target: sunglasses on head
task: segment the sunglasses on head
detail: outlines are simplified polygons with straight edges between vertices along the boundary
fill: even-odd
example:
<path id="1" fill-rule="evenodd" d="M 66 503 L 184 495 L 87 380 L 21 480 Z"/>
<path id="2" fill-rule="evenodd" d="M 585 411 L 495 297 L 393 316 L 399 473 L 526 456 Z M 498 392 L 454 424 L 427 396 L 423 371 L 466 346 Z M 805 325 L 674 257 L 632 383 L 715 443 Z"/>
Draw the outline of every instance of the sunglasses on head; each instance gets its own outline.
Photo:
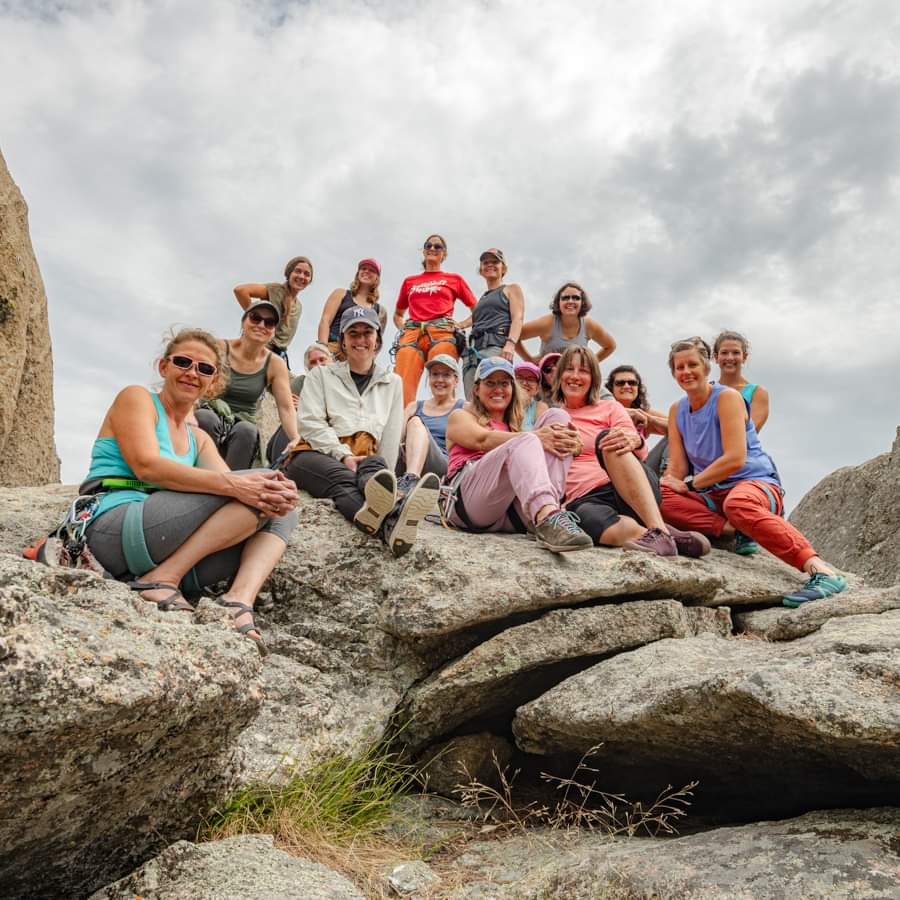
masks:
<path id="1" fill-rule="evenodd" d="M 431 250 L 442 251 L 445 249 L 443 245 L 439 243 L 425 242 L 423 246 L 424 250 Z"/>
<path id="2" fill-rule="evenodd" d="M 274 329 L 277 325 L 277 319 L 261 315 L 259 312 L 253 311 L 247 314 L 249 319 L 253 324 L 259 325 L 261 324 L 268 328 Z"/>
<path id="3" fill-rule="evenodd" d="M 635 379 L 616 379 L 613 386 L 620 387 L 626 386 L 637 387 L 639 382 Z"/>
<path id="4" fill-rule="evenodd" d="M 217 371 L 217 367 L 210 363 L 203 361 L 198 361 L 184 355 L 172 355 L 166 358 L 175 366 L 180 369 L 188 371 L 195 367 L 197 372 L 200 376 L 207 377 L 213 377 Z"/>
<path id="5" fill-rule="evenodd" d="M 582 295 L 578 294 L 564 294 L 560 296 L 560 301 L 582 301 Z"/>

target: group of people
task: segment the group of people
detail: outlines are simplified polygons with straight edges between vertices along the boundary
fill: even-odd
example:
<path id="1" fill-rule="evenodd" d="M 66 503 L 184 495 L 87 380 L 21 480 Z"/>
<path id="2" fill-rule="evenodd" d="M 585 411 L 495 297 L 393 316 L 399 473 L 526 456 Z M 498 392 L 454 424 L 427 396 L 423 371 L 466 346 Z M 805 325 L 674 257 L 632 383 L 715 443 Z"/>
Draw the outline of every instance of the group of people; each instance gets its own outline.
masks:
<path id="1" fill-rule="evenodd" d="M 768 393 L 742 375 L 750 345 L 737 332 L 720 333 L 712 348 L 698 336 L 672 344 L 668 365 L 684 396 L 666 413 L 650 407 L 643 381 L 634 366 L 616 365 L 603 382 L 599 364 L 617 349 L 614 337 L 595 319 L 584 287 L 569 280 L 553 296 L 549 314 L 527 322 L 522 286 L 507 282 L 504 252 L 490 247 L 478 259 L 486 291 L 477 299 L 462 276 L 442 270 L 448 243 L 436 233 L 424 241 L 421 272 L 403 280 L 394 309 L 394 369 L 378 364 L 388 318 L 379 296 L 381 266 L 373 257 L 360 260 L 349 288 L 332 291 L 324 304 L 315 343 L 303 353 L 304 374 L 291 374 L 289 350 L 301 317 L 300 293 L 314 280 L 310 259 L 298 255 L 285 266 L 283 282 L 241 284 L 233 291 L 242 311 L 240 337 L 223 341 L 200 329 L 183 329 L 168 340 L 158 362 L 159 390 L 131 386 L 118 393 L 99 430 L 82 494 L 93 497 L 86 539 L 99 564 L 161 610 L 193 611 L 189 598 L 224 583 L 219 601 L 233 612 L 236 628 L 265 648 L 252 616 L 256 594 L 284 551 L 295 523 L 298 490 L 333 501 L 339 512 L 361 532 L 382 540 L 396 558 L 409 551 L 422 518 L 438 510 L 445 525 L 468 531 L 531 534 L 539 547 L 558 553 L 598 546 L 619 547 L 665 556 L 704 557 L 714 540 L 733 541 L 736 552 L 753 553 L 761 546 L 810 576 L 803 588 L 783 598 L 790 607 L 842 591 L 847 584 L 782 516 L 783 494 L 776 467 L 758 438 L 768 416 Z M 281 427 L 263 449 L 255 418 L 266 390 L 274 396 Z M 428 397 L 417 399 L 422 372 L 427 375 Z M 465 319 L 454 318 L 457 301 L 471 310 Z M 719 381 L 709 381 L 713 360 L 719 365 Z M 539 338 L 537 354 L 524 344 Z M 663 437 L 651 451 L 647 440 Z"/>

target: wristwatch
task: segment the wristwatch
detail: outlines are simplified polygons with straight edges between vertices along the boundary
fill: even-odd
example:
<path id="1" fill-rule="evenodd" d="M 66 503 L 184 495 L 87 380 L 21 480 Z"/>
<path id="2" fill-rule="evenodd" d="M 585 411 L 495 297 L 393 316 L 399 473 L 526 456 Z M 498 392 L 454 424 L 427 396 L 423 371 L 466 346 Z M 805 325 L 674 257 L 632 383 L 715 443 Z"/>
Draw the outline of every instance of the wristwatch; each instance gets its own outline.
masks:
<path id="1" fill-rule="evenodd" d="M 688 490 L 693 492 L 697 492 L 697 489 L 694 484 L 694 476 L 691 474 L 682 479 Z"/>

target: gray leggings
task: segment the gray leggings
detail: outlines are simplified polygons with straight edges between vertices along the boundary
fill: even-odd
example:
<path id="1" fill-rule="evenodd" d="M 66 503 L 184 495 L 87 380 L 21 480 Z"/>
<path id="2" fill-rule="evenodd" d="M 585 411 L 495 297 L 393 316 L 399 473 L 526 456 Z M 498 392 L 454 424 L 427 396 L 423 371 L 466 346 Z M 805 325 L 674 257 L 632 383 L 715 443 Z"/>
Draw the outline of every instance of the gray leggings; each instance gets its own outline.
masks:
<path id="1" fill-rule="evenodd" d="M 160 491 L 149 495 L 142 504 L 142 520 L 144 539 L 150 556 L 157 565 L 164 560 L 187 540 L 208 518 L 232 499 L 224 496 L 172 491 Z M 130 573 L 122 546 L 122 533 L 126 512 L 131 504 L 123 504 L 102 514 L 89 525 L 86 533 L 90 549 L 100 564 L 116 579 L 131 574 L 139 577 L 145 573 Z M 182 582 L 182 589 L 189 595 L 196 595 L 203 588 L 232 578 L 237 571 L 245 540 L 210 555 L 198 562 Z M 259 531 L 274 534 L 287 543 L 297 522 L 297 511 L 293 510 L 284 516 L 261 520 Z"/>

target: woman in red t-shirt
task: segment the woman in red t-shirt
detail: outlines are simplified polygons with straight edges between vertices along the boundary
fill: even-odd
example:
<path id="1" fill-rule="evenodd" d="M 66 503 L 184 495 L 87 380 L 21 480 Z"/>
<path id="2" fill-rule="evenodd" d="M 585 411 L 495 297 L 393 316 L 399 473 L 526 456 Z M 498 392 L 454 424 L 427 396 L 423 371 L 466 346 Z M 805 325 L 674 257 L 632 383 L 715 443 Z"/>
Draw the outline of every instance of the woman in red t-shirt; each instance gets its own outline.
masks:
<path id="1" fill-rule="evenodd" d="M 460 275 L 441 271 L 441 264 L 447 256 L 447 244 L 442 236 L 433 233 L 425 241 L 423 251 L 423 273 L 407 277 L 401 285 L 393 318 L 395 326 L 400 330 L 394 369 L 403 381 L 404 405 L 416 399 L 419 382 L 426 362 L 439 354 L 447 354 L 458 360 L 459 354 L 455 334 L 469 326 L 471 317 L 459 322 L 453 318 L 455 302 L 459 300 L 472 309 L 477 301 L 469 286 Z"/>

